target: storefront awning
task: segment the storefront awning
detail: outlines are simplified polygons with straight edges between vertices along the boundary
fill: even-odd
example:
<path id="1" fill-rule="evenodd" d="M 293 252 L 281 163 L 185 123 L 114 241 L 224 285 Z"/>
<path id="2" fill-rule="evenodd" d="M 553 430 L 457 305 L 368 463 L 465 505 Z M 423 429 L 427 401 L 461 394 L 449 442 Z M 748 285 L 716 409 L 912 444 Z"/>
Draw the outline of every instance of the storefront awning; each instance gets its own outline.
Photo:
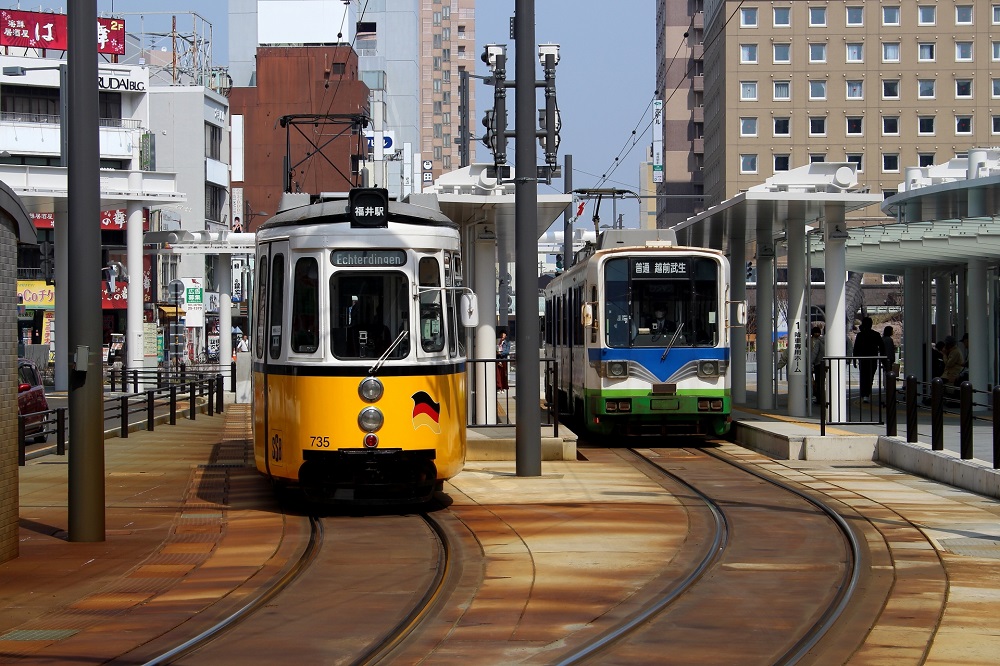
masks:
<path id="1" fill-rule="evenodd" d="M 183 316 L 187 313 L 183 308 L 179 308 L 175 306 L 171 305 L 159 305 L 158 308 L 163 316 L 172 317 Z"/>

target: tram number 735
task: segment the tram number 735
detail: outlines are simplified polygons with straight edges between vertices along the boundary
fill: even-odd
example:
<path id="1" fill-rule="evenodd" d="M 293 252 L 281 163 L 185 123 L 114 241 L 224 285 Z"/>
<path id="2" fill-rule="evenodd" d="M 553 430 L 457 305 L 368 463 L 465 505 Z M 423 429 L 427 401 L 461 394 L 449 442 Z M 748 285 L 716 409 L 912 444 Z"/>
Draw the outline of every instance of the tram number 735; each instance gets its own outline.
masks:
<path id="1" fill-rule="evenodd" d="M 329 448 L 331 444 L 329 436 L 310 436 L 311 445 L 316 448 Z"/>

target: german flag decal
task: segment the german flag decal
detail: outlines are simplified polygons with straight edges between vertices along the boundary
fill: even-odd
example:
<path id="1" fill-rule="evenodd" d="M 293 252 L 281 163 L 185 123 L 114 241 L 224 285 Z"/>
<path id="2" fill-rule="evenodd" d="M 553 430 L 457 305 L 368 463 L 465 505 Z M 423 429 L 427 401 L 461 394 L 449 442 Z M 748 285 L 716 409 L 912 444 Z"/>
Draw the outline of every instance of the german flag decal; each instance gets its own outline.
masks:
<path id="1" fill-rule="evenodd" d="M 424 391 L 419 391 L 411 396 L 414 402 L 412 416 L 413 426 L 415 430 L 421 426 L 428 426 L 436 435 L 441 433 L 439 421 L 440 415 L 440 403 L 434 401 L 429 394 Z"/>

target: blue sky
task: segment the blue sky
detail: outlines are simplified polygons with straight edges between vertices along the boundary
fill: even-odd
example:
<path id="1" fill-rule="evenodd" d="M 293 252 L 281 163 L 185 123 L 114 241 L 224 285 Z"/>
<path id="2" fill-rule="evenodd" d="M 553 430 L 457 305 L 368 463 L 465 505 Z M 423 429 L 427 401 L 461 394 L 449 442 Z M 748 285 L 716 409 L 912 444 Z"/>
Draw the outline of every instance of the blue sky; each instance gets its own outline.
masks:
<path id="1" fill-rule="evenodd" d="M 594 0 L 535 0 L 536 43 L 560 43 L 560 63 L 557 68 L 557 97 L 562 119 L 562 128 L 559 161 L 562 165 L 565 154 L 573 154 L 575 188 L 604 186 L 639 191 L 639 165 L 650 142 L 651 103 L 655 88 L 655 9 L 652 2 L 619 3 Z M 169 28 L 169 16 L 155 16 L 153 12 L 195 12 L 213 24 L 215 64 L 224 65 L 228 60 L 227 2 L 217 0 L 98 0 L 98 12 L 124 14 L 130 33 L 139 18 L 128 13 L 149 11 L 144 20 L 148 27 L 160 21 Z M 488 68 L 477 59 L 484 43 L 508 44 L 509 76 L 513 77 L 515 44 L 509 39 L 509 19 L 514 13 L 515 0 L 479 0 L 476 12 L 476 74 L 485 75 Z M 481 85 L 477 92 L 477 117 L 471 120 L 473 133 L 482 134 L 482 113 L 492 105 L 492 89 Z M 624 226 L 637 226 L 638 206 L 633 198 L 617 203 L 617 212 L 624 214 Z M 562 180 L 539 185 L 539 193 L 563 191 Z M 601 207 L 601 224 L 612 223 L 612 206 L 606 200 Z M 589 204 L 580 225 L 590 228 L 593 204 Z M 476 160 L 488 160 L 485 148 L 477 141 Z M 514 93 L 510 89 L 507 107 L 511 114 L 514 106 Z M 508 143 L 509 161 L 514 162 L 514 140 Z M 508 127 L 515 127 L 512 114 Z M 544 103 L 539 92 L 539 107 Z"/>

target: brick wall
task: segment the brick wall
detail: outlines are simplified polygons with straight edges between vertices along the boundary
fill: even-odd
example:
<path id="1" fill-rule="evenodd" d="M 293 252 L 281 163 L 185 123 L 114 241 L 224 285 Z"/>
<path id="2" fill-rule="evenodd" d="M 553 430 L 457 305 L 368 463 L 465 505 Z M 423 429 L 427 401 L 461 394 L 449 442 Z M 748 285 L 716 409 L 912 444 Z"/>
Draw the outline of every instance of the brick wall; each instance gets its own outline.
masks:
<path id="1" fill-rule="evenodd" d="M 17 343 L 16 272 L 17 257 L 16 222 L 4 211 L 0 209 L 0 563 L 15 558 L 18 554 L 19 488 L 18 465 L 16 388 L 17 369 Z"/>

